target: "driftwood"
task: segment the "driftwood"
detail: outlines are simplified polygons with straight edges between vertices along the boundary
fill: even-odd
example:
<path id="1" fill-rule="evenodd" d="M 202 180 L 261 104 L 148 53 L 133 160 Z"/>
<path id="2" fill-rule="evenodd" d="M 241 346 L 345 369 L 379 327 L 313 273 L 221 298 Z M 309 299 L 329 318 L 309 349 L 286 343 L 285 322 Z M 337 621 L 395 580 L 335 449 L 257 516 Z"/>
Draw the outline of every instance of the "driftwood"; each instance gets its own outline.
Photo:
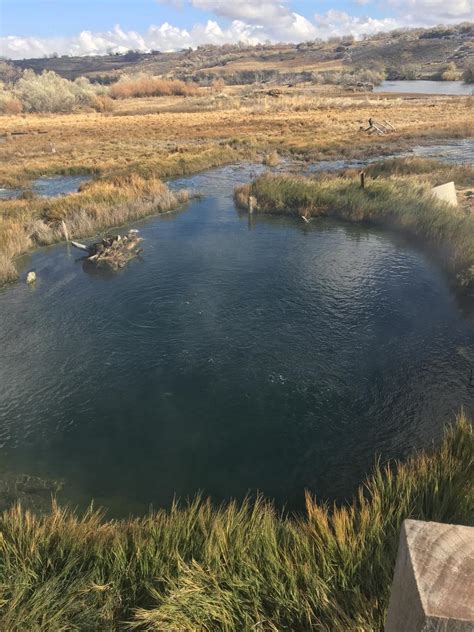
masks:
<path id="1" fill-rule="evenodd" d="M 85 245 L 75 241 L 71 241 L 71 244 L 78 249 L 85 251 L 88 253 L 89 253 L 89 247 Z"/>
<path id="2" fill-rule="evenodd" d="M 132 229 L 127 235 L 117 235 L 105 238 L 100 241 L 90 246 L 86 246 L 78 242 L 72 241 L 72 245 L 81 250 L 87 252 L 87 261 L 97 266 L 108 267 L 109 269 L 116 270 L 125 266 L 130 260 L 138 255 L 141 251 L 139 245 L 142 240 L 138 235 L 138 231 Z"/>
<path id="3" fill-rule="evenodd" d="M 374 120 L 373 118 L 369 118 L 369 127 L 363 130 L 367 133 L 372 134 L 385 135 L 396 129 L 389 121 L 385 120 L 383 122 Z"/>
<path id="4" fill-rule="evenodd" d="M 49 132 L 46 130 L 17 130 L 13 131 L 8 131 L 0 133 L 0 137 L 18 136 L 23 135 L 34 134 L 32 135 L 41 134 L 46 134 Z"/>

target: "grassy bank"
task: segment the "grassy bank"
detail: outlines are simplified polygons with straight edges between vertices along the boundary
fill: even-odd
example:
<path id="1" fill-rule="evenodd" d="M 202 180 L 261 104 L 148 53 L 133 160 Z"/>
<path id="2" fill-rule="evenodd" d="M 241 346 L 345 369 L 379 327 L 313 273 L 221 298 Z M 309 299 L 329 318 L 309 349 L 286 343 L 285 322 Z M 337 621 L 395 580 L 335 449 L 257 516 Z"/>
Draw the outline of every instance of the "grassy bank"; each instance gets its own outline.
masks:
<path id="1" fill-rule="evenodd" d="M 139 176 L 125 176 L 104 180 L 93 181 L 83 186 L 80 192 L 59 198 L 40 198 L 3 201 L 0 206 L 0 283 L 14 280 L 18 275 L 14 263 L 14 258 L 34 247 L 51 244 L 65 239 L 64 225 L 71 238 L 91 236 L 104 229 L 126 223 L 152 214 L 170 211 L 189 199 L 186 191 L 174 193 L 162 182 L 156 178 L 145 179 Z"/>
<path id="2" fill-rule="evenodd" d="M 364 222 L 391 227 L 420 239 L 434 247 L 438 255 L 461 287 L 472 287 L 474 283 L 474 215 L 433 200 L 430 191 L 431 186 L 444 182 L 448 174 L 465 185 L 469 182 L 474 185 L 474 169 L 470 167 L 453 167 L 438 165 L 434 161 L 401 159 L 375 165 L 367 170 L 369 176 L 365 189 L 361 189 L 357 172 L 347 172 L 338 176 L 299 177 L 291 175 L 263 175 L 251 183 L 237 188 L 235 192 L 236 203 L 243 208 L 247 207 L 249 195 L 257 199 L 257 212 L 303 216 L 308 219 L 319 216 L 332 216 L 353 222 Z M 428 163 L 432 171 L 425 171 Z M 421 175 L 416 174 L 416 165 Z"/>
<path id="3" fill-rule="evenodd" d="M 199 498 L 186 507 L 175 506 L 143 518 L 107 522 L 94 510 L 81 516 L 56 506 L 46 515 L 34 515 L 17 505 L 0 516 L 0 625 L 11 632 L 27 630 L 106 630 L 131 629 L 182 631 L 319 630 L 349 632 L 382 630 L 401 523 L 407 517 L 469 525 L 473 518 L 472 426 L 462 414 L 455 425 L 447 430 L 441 444 L 433 451 L 418 453 L 402 463 L 377 468 L 350 505 L 342 508 L 327 508 L 308 495 L 304 515 L 283 517 L 265 499 L 217 508 Z"/>

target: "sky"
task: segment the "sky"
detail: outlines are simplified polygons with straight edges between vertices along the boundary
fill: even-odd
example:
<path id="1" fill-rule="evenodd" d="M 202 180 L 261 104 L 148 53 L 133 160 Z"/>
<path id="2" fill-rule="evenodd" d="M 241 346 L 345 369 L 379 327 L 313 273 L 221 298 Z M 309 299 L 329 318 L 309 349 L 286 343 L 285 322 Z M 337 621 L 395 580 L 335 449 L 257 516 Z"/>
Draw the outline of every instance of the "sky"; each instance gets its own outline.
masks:
<path id="1" fill-rule="evenodd" d="M 125 52 L 130 49 L 172 51 L 207 43 L 218 44 L 226 43 L 297 42 L 350 34 L 358 38 L 366 34 L 413 26 L 428 26 L 474 20 L 474 0 L 18 0 L 0 0 L 0 55 L 9 58 L 41 57 L 52 53 L 79 55 Z"/>

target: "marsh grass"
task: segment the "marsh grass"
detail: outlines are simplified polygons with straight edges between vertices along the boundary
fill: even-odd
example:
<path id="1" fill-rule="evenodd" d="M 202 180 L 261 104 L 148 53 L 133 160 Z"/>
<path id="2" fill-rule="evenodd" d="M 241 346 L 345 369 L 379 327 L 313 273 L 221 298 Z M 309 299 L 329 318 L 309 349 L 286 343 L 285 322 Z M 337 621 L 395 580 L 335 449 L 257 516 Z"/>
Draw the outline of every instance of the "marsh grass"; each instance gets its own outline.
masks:
<path id="1" fill-rule="evenodd" d="M 390 175 L 405 173 L 407 163 L 392 161 L 391 168 L 385 164 L 369 168 L 368 173 L 380 176 L 388 172 L 387 176 L 368 180 L 365 190 L 360 188 L 358 176 L 350 172 L 340 175 L 324 175 L 317 177 L 301 177 L 290 175 L 277 175 L 265 174 L 251 183 L 237 188 L 234 194 L 236 205 L 246 209 L 250 195 L 257 199 L 257 212 L 311 217 L 330 216 L 353 222 L 363 222 L 390 227 L 422 240 L 435 247 L 437 254 L 449 271 L 453 274 L 457 284 L 463 287 L 471 287 L 474 283 L 474 215 L 463 213 L 433 198 L 430 192 L 431 183 L 423 176 Z M 472 181 L 472 167 L 461 167 L 462 182 Z M 458 173 L 455 168 L 439 168 L 444 177 L 449 172 L 452 177 Z"/>
<path id="2" fill-rule="evenodd" d="M 320 630 L 330 632 L 379 631 L 382 627 L 392 577 L 401 522 L 406 518 L 470 524 L 473 517 L 472 427 L 462 413 L 454 426 L 447 428 L 442 444 L 430 451 L 417 453 L 404 462 L 378 465 L 347 507 L 322 506 L 308 493 L 305 512 L 300 515 L 282 515 L 264 498 L 216 507 L 200 497 L 184 506 L 174 503 L 170 509 L 123 521 L 105 521 L 102 512 L 91 509 L 82 515 L 53 503 L 51 511 L 40 516 L 15 505 L 0 516 L 0 627 L 13 632 L 28 630 L 106 630 L 131 629 L 181 631 Z"/>
<path id="3" fill-rule="evenodd" d="M 144 97 L 181 96 L 198 95 L 199 89 L 196 85 L 179 80 L 164 79 L 145 74 L 140 74 L 135 76 L 123 75 L 119 81 L 111 86 L 109 90 L 110 97 L 114 99 L 121 99 L 139 97 Z"/>
<path id="4" fill-rule="evenodd" d="M 474 186 L 474 165 L 470 164 L 460 165 L 455 165 L 441 162 L 433 158 L 413 157 L 399 157 L 377 162 L 364 168 L 367 176 L 374 178 L 392 176 L 407 176 L 422 175 L 428 177 L 431 185 L 434 186 L 450 181 L 455 181 L 457 187 L 465 187 Z"/>
<path id="5" fill-rule="evenodd" d="M 93 181 L 82 186 L 80 192 L 57 198 L 38 198 L 30 200 L 18 200 L 4 201 L 0 207 L 0 283 L 14 280 L 17 275 L 13 260 L 17 256 L 34 247 L 48 245 L 64 239 L 64 224 L 71 238 L 91 236 L 104 229 L 139 219 L 151 214 L 167 212 L 177 207 L 188 200 L 188 193 L 184 191 L 172 192 L 161 180 L 152 177 L 146 178 L 136 175 L 125 175 L 107 179 Z"/>

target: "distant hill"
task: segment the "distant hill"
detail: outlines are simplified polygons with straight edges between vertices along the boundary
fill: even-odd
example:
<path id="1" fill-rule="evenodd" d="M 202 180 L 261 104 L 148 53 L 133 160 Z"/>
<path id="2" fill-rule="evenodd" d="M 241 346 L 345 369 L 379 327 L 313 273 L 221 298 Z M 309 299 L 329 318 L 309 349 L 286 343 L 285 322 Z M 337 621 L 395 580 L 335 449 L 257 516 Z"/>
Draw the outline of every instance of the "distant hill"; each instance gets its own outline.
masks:
<path id="1" fill-rule="evenodd" d="M 455 26 L 441 26 L 429 29 L 409 29 L 377 34 L 360 41 L 354 41 L 352 37 L 333 38 L 327 42 L 311 41 L 299 44 L 283 44 L 248 46 L 242 45 L 206 46 L 169 53 L 154 52 L 146 53 L 130 51 L 126 54 L 85 57 L 57 57 L 38 59 L 14 60 L 13 64 L 20 69 L 31 68 L 37 72 L 51 70 L 69 79 L 84 76 L 102 83 L 111 83 L 124 73 L 147 72 L 156 75 L 185 79 L 208 83 L 219 77 L 223 77 L 227 83 L 251 83 L 255 81 L 298 81 L 311 79 L 315 73 L 356 68 L 384 69 L 391 78 L 436 78 L 445 65 L 452 62 L 460 72 L 469 64 L 474 62 L 474 23 L 463 23 Z"/>

